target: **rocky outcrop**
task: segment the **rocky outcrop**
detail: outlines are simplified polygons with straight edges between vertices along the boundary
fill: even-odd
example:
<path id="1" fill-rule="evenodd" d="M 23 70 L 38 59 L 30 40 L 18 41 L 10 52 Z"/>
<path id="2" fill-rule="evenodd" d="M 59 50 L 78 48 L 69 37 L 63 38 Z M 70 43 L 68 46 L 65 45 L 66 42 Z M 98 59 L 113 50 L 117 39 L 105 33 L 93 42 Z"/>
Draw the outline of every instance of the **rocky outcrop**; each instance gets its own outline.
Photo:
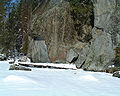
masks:
<path id="1" fill-rule="evenodd" d="M 51 0 L 49 3 L 48 7 L 49 7 L 47 11 L 46 11 L 41 15 L 36 17 L 36 13 L 33 17 L 35 19 L 33 20 L 32 27 L 33 33 L 38 34 L 42 37 L 40 38 L 44 38 L 45 41 L 48 48 L 48 52 L 50 61 L 53 62 L 57 61 L 57 60 L 61 61 L 65 61 L 66 57 L 67 48 L 66 44 L 70 44 L 67 46 L 71 46 L 69 45 L 74 42 L 73 37 L 74 36 L 70 27 L 72 26 L 70 16 L 68 12 L 69 5 L 66 3 L 61 3 L 60 0 L 56 1 L 55 0 Z M 52 7 L 53 2 L 55 2 L 59 5 L 54 5 L 54 7 Z M 36 46 L 37 49 L 39 49 L 38 47 L 40 46 Z M 39 51 L 35 51 L 38 53 L 39 55 Z M 39 62 L 38 59 L 37 62 Z M 39 56 L 38 57 L 39 59 Z"/>
<path id="2" fill-rule="evenodd" d="M 31 71 L 31 69 L 20 65 L 14 64 L 10 66 L 9 70 L 20 70 L 27 71 Z"/>
<path id="3" fill-rule="evenodd" d="M 120 71 L 117 71 L 113 73 L 113 77 L 117 77 L 120 78 Z"/>
<path id="4" fill-rule="evenodd" d="M 89 70 L 103 70 L 110 64 L 111 64 L 115 56 L 114 55 L 114 49 L 116 45 L 120 42 L 119 33 L 120 33 L 119 29 L 120 30 L 118 22 L 120 21 L 120 13 L 118 12 L 120 8 L 119 5 L 120 5 L 120 1 L 106 0 L 93 0 L 94 6 L 94 14 L 95 18 L 94 23 L 94 27 L 92 32 L 92 36 L 93 38 L 90 43 L 92 43 L 87 45 L 88 47 L 84 49 L 83 49 L 85 53 L 83 53 L 88 55 L 83 57 L 84 58 L 86 58 L 84 65 L 83 64 L 82 68 L 85 68 Z M 82 56 L 81 52 L 80 50 L 80 53 Z M 78 61 L 81 61 L 81 57 L 80 60 Z M 79 67 L 79 64 L 78 65 Z"/>
<path id="5" fill-rule="evenodd" d="M 31 26 L 31 34 L 36 34 L 38 35 L 45 40 L 45 43 L 47 47 L 48 51 L 49 58 L 51 62 L 62 61 L 60 62 L 65 62 L 68 51 L 69 50 L 72 48 L 78 48 L 78 49 L 85 45 L 85 44 L 80 42 L 80 41 L 84 42 L 86 38 L 86 34 L 90 33 L 92 28 L 88 25 L 87 24 L 82 27 L 84 35 L 83 33 L 80 38 L 80 32 L 77 32 L 78 26 L 80 22 L 79 20 L 73 20 L 73 15 L 71 15 L 71 7 L 68 1 L 66 0 L 49 0 L 49 2 L 44 9 L 43 13 L 39 10 L 40 12 L 33 14 L 33 16 Z M 31 56 L 32 58 L 36 58 L 35 56 L 37 56 L 37 58 L 41 58 L 37 55 L 32 55 L 35 53 L 31 51 L 28 52 L 32 54 Z M 36 46 L 37 54 L 40 54 L 39 47 L 40 46 Z M 33 48 L 34 45 L 30 43 L 30 47 L 28 48 Z M 35 40 L 32 38 L 30 40 L 30 42 L 34 42 Z M 39 62 L 41 61 L 39 60 L 35 60 L 32 61 Z M 76 27 L 76 31 L 75 29 Z"/>
<path id="6" fill-rule="evenodd" d="M 77 68 L 82 68 L 88 70 L 95 70 L 99 71 L 104 70 L 110 65 L 115 57 L 114 53 L 114 49 L 116 46 L 120 41 L 120 23 L 119 25 L 120 17 L 120 11 L 119 13 L 120 7 L 120 1 L 118 0 L 92 0 L 94 7 L 94 19 L 94 24 L 92 20 L 91 22 L 91 17 L 87 19 L 89 20 L 81 26 L 80 22 L 83 20 L 78 17 L 82 17 L 80 15 L 75 17 L 76 14 L 72 14 L 71 12 L 71 8 L 72 8 L 69 2 L 68 1 L 70 0 L 49 0 L 49 2 L 48 2 L 44 5 L 45 7 L 40 10 L 33 14 L 31 25 L 31 34 L 38 34 L 36 35 L 41 37 L 40 38 L 44 39 L 44 44 L 40 41 L 36 41 L 33 35 L 31 36 L 30 34 L 30 47 L 29 52 L 34 62 L 41 62 L 41 60 L 47 62 L 50 60 L 51 62 L 55 62 L 56 60 L 63 61 L 72 61 L 74 57 L 78 57 L 77 58 L 74 63 L 76 64 Z M 70 50 L 75 50 L 75 51 L 71 53 Z"/>

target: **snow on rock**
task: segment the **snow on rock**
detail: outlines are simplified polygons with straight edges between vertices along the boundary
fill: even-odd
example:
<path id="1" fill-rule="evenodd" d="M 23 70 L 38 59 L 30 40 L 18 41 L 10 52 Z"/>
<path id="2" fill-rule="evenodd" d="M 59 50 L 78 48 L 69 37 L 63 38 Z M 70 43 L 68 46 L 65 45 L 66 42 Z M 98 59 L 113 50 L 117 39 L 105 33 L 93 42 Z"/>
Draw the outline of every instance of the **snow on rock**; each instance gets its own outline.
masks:
<path id="1" fill-rule="evenodd" d="M 30 64 L 31 60 L 26 56 L 22 56 L 20 57 L 17 59 L 16 59 L 15 63 L 17 64 L 19 62 L 29 62 Z"/>
<path id="2" fill-rule="evenodd" d="M 14 64 L 12 63 L 17 64 L 19 63 L 17 62 L 29 62 L 30 64 L 31 60 L 26 56 L 20 56 L 20 57 L 15 59 L 11 58 L 7 60 L 10 64 Z"/>
<path id="3" fill-rule="evenodd" d="M 62 64 L 48 63 L 36 63 L 22 62 L 18 62 L 18 64 L 22 65 L 35 66 L 39 66 L 37 67 L 41 66 L 45 67 L 44 66 L 48 67 L 46 66 L 59 68 L 74 69 L 77 69 L 75 65 L 73 64 Z"/>
<path id="4" fill-rule="evenodd" d="M 10 59 L 6 61 L 10 62 L 8 63 L 14 63 L 14 59 Z"/>
<path id="5" fill-rule="evenodd" d="M 117 71 L 113 73 L 113 76 L 116 77 L 120 78 L 120 71 Z"/>
<path id="6" fill-rule="evenodd" d="M 108 66 L 108 68 L 114 68 L 115 66 L 116 65 L 112 65 Z"/>

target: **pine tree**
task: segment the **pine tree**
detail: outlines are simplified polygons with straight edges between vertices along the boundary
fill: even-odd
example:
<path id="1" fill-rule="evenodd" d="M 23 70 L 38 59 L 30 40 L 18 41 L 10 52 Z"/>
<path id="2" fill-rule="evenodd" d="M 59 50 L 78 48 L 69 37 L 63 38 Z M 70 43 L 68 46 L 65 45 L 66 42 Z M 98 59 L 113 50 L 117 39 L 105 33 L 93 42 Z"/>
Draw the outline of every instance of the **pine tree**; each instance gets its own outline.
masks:
<path id="1" fill-rule="evenodd" d="M 14 3 L 10 0 L 4 0 L 7 2 L 4 2 L 0 3 L 4 6 L 1 6 L 1 10 L 5 9 L 4 10 L 2 13 L 5 15 L 2 17 L 2 21 L 0 21 L 4 23 L 2 24 L 0 23 L 2 25 L 0 29 L 1 29 L 0 35 L 1 37 L 0 36 L 0 41 L 1 47 L 5 50 L 2 50 L 6 53 L 8 53 L 9 50 L 13 50 L 16 49 L 17 45 L 18 45 L 17 40 L 18 39 L 17 36 L 19 37 L 21 37 L 17 35 L 21 33 L 19 33 L 20 23 L 20 17 L 19 15 L 20 5 L 17 1 Z"/>
<path id="2" fill-rule="evenodd" d="M 28 49 L 28 45 L 29 41 L 28 43 L 29 39 L 28 41 L 28 36 L 30 32 L 30 27 L 29 29 L 30 25 L 30 21 L 32 9 L 32 0 L 22 0 L 21 14 L 22 19 L 21 17 L 22 26 L 21 26 L 23 34 L 22 46 L 21 51 L 25 54 L 27 54 Z"/>
<path id="3" fill-rule="evenodd" d="M 6 21 L 6 16 L 8 4 L 10 1 L 11 0 L 0 0 L 0 48 L 3 48 L 4 41 L 4 37 L 6 29 L 5 26 L 6 28 L 6 23 L 5 25 Z"/>

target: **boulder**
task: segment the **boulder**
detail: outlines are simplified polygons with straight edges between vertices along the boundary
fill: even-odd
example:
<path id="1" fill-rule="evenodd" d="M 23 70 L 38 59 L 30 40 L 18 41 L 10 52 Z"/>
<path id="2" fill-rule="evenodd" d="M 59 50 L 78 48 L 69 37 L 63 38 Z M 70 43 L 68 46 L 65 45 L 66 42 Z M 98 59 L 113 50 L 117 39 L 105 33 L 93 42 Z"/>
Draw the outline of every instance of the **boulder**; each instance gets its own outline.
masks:
<path id="1" fill-rule="evenodd" d="M 28 56 L 31 57 L 33 62 L 38 62 L 43 63 L 50 62 L 48 54 L 48 52 L 46 44 L 44 40 L 36 40 L 32 39 L 29 46 L 29 50 L 28 54 L 29 52 Z"/>
<path id="2" fill-rule="evenodd" d="M 120 71 L 117 71 L 113 73 L 113 77 L 117 77 L 120 78 Z"/>
<path id="3" fill-rule="evenodd" d="M 82 67 L 83 69 L 85 68 L 87 70 L 96 70 L 98 71 L 105 70 L 106 67 L 105 66 L 109 64 L 115 57 L 115 53 L 114 49 L 120 41 L 120 34 L 119 36 L 120 28 L 120 24 L 116 23 L 120 21 L 120 11 L 119 13 L 120 7 L 120 1 L 110 0 L 93 0 L 94 8 L 94 26 L 92 32 L 92 40 L 90 40 L 88 44 L 85 44 L 89 47 L 82 47 L 84 48 L 78 53 L 80 54 L 79 59 L 78 57 L 79 62 L 76 62 L 77 67 L 81 67 L 80 66 L 83 62 L 80 61 L 84 61 L 84 63 Z M 85 53 L 83 54 L 82 50 L 84 50 Z"/>
<path id="4" fill-rule="evenodd" d="M 31 71 L 31 69 L 29 68 L 27 68 L 23 66 L 15 64 L 14 64 L 10 66 L 9 70 L 20 70 L 27 71 Z"/>
<path id="5" fill-rule="evenodd" d="M 67 56 L 66 61 L 70 63 L 74 63 L 78 58 L 79 55 L 72 49 L 70 49 L 67 54 Z"/>

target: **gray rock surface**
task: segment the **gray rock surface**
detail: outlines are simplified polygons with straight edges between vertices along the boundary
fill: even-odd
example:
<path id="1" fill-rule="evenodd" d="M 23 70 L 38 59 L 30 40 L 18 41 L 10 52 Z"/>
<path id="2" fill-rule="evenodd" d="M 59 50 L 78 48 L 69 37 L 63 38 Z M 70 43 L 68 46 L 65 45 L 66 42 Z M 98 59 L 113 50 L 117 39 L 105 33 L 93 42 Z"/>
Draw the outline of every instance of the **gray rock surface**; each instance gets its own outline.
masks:
<path id="1" fill-rule="evenodd" d="M 111 36 L 109 34 L 97 29 L 97 30 L 94 31 L 99 33 L 92 37 L 96 39 L 92 42 L 91 43 L 90 47 L 89 48 L 89 54 L 88 52 L 87 57 L 82 57 L 85 58 L 86 58 L 85 65 L 84 63 L 83 68 L 86 68 L 90 70 L 104 70 L 105 66 L 113 60 L 114 56 L 114 52 L 113 48 L 114 49 L 112 45 L 113 45 L 112 43 Z M 87 48 L 86 50 L 88 50 Z"/>
<path id="2" fill-rule="evenodd" d="M 50 61 L 53 62 L 60 61 L 65 62 L 66 60 L 67 53 L 68 51 L 71 47 L 80 49 L 84 44 L 78 41 L 79 36 L 77 34 L 76 30 L 74 28 L 74 22 L 72 16 L 70 12 L 71 8 L 69 2 L 66 2 L 66 0 L 50 0 L 50 2 L 46 5 L 45 9 L 41 15 L 39 13 L 33 14 L 32 22 L 31 23 L 31 27 L 32 33 L 36 34 L 40 36 L 42 37 L 40 38 L 44 38 L 45 41 L 48 49 L 48 53 Z M 85 34 L 91 32 L 88 30 L 91 30 L 91 26 L 84 25 L 84 30 Z M 34 47 L 34 44 L 32 43 L 31 47 Z M 39 49 L 37 45 L 36 48 L 36 50 L 38 50 Z M 31 40 L 30 38 L 30 42 L 34 42 Z M 33 51 L 29 51 L 30 53 Z M 31 57 L 33 58 L 35 55 Z M 38 52 L 40 52 L 40 51 L 36 51 Z M 33 52 L 32 54 L 34 54 Z M 37 57 L 39 57 L 38 55 Z M 36 61 L 38 61 L 37 59 Z"/>
<path id="3" fill-rule="evenodd" d="M 47 47 L 44 40 L 33 40 L 32 38 L 30 43 L 29 47 L 30 45 L 29 49 L 30 53 L 29 51 L 30 55 L 29 53 L 28 56 L 31 57 L 33 62 L 43 62 L 41 63 L 47 62 L 51 62 L 49 60 Z"/>
<path id="4" fill-rule="evenodd" d="M 67 54 L 67 56 L 66 61 L 70 63 L 72 63 L 76 61 L 79 55 L 72 49 L 70 49 Z"/>
<path id="5" fill-rule="evenodd" d="M 120 20 L 120 12 L 118 12 L 120 8 L 120 1 L 116 0 L 93 0 L 94 4 L 94 14 L 95 18 L 94 23 L 94 27 L 92 32 L 92 36 L 93 38 L 87 46 L 90 46 L 82 49 L 86 50 L 82 53 L 80 50 L 79 62 L 77 62 L 77 66 L 79 67 L 82 63 L 81 61 L 84 61 L 85 58 L 85 60 L 84 65 L 81 67 L 90 70 L 105 70 L 106 66 L 107 66 L 111 63 L 115 56 L 114 49 L 116 46 L 120 41 L 120 34 L 119 36 L 120 30 L 120 24 L 118 23 Z M 83 56 L 81 59 L 81 55 Z M 87 54 L 87 56 L 85 55 L 84 54 Z"/>
<path id="6" fill-rule="evenodd" d="M 92 0 L 94 5 L 94 27 L 88 26 L 87 24 L 82 27 L 83 31 L 79 34 L 90 34 L 92 38 L 87 42 L 83 42 L 86 40 L 81 40 L 86 38 L 88 37 L 84 36 L 79 36 L 75 29 L 74 28 L 74 21 L 72 18 L 70 11 L 71 8 L 69 2 L 64 2 L 67 0 L 50 0 L 46 5 L 45 10 L 40 14 L 33 14 L 33 17 L 31 23 L 31 27 L 32 33 L 36 34 L 40 36 L 45 39 L 44 43 L 40 41 L 35 41 L 34 39 L 30 39 L 30 46 L 29 53 L 32 58 L 34 62 L 42 62 L 40 61 L 48 62 L 50 58 L 51 63 L 52 62 L 59 61 L 70 61 L 75 57 L 73 52 L 71 56 L 69 52 L 68 52 L 71 48 L 74 49 L 76 54 L 79 54 L 79 56 L 75 63 L 78 69 L 79 68 L 84 68 L 90 70 L 96 70 L 98 71 L 105 70 L 106 66 L 109 66 L 114 58 L 115 57 L 114 52 L 115 54 L 114 49 L 116 46 L 120 41 L 120 12 L 120 1 L 118 0 Z"/>
<path id="7" fill-rule="evenodd" d="M 27 68 L 23 66 L 15 64 L 12 65 L 11 64 L 9 70 L 20 70 L 27 71 L 31 71 L 31 69 L 29 68 Z"/>

